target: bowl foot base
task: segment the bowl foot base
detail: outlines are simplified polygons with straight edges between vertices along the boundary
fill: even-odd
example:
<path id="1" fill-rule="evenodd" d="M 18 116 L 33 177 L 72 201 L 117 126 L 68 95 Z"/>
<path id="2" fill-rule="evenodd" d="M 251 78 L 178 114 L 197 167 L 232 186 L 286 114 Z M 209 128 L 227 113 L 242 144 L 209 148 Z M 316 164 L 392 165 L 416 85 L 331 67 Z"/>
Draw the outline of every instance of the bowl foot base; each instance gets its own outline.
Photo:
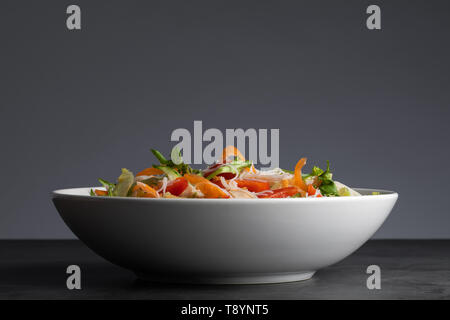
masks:
<path id="1" fill-rule="evenodd" d="M 164 283 L 173 283 L 196 284 L 259 284 L 280 283 L 302 281 L 310 279 L 314 275 L 315 271 L 309 271 L 305 272 L 287 273 L 263 274 L 228 275 L 218 276 L 198 276 L 200 275 L 192 276 L 193 275 L 185 276 L 175 276 L 169 275 L 151 274 L 140 272 L 135 272 L 138 278 L 145 281 Z"/>

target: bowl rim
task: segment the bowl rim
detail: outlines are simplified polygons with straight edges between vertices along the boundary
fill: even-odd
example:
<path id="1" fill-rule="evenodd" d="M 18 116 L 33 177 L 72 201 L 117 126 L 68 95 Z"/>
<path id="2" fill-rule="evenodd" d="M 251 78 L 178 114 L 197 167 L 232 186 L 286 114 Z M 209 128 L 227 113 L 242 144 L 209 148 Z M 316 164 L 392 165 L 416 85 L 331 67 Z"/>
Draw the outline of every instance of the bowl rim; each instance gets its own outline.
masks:
<path id="1" fill-rule="evenodd" d="M 229 203 L 244 202 L 253 202 L 258 203 L 262 201 L 289 202 L 307 202 L 351 201 L 379 200 L 397 198 L 399 196 L 397 192 L 383 189 L 361 188 L 351 188 L 357 191 L 370 192 L 380 192 L 380 195 L 346 196 L 348 197 L 322 197 L 316 198 L 312 197 L 308 198 L 272 198 L 250 199 L 232 199 L 228 198 L 224 199 L 216 198 L 151 198 L 125 197 L 118 197 L 96 196 L 68 193 L 78 190 L 101 189 L 104 187 L 97 186 L 92 187 L 83 187 L 59 189 L 52 191 L 52 199 L 81 199 L 93 201 L 128 201 L 149 202 L 158 201 L 199 203 L 216 202 L 225 202 Z"/>

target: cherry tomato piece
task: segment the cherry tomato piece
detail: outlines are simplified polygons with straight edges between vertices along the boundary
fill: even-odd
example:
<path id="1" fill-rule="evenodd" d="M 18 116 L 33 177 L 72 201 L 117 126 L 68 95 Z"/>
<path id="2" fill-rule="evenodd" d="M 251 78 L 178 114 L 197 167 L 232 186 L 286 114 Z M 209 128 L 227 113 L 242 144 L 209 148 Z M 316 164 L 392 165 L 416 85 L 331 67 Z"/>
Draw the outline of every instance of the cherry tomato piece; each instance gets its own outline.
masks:
<path id="1" fill-rule="evenodd" d="M 171 194 L 175 196 L 179 196 L 188 186 L 188 182 L 185 178 L 181 177 L 169 182 L 166 188 L 166 192 L 170 192 Z"/>
<path id="2" fill-rule="evenodd" d="M 209 167 L 205 170 L 202 172 L 204 173 L 202 173 L 205 178 L 209 176 L 209 175 L 215 171 L 223 164 L 219 163 L 216 163 L 218 164 L 215 164 Z"/>
<path id="3" fill-rule="evenodd" d="M 220 178 L 218 177 L 213 177 L 210 181 L 220 187 L 224 189 L 225 189 L 225 188 L 222 183 Z"/>
<path id="4" fill-rule="evenodd" d="M 257 194 L 258 198 L 284 198 L 292 196 L 298 193 L 299 191 L 297 187 L 285 187 L 287 188 L 282 188 L 273 190 L 269 190 L 263 191 Z"/>

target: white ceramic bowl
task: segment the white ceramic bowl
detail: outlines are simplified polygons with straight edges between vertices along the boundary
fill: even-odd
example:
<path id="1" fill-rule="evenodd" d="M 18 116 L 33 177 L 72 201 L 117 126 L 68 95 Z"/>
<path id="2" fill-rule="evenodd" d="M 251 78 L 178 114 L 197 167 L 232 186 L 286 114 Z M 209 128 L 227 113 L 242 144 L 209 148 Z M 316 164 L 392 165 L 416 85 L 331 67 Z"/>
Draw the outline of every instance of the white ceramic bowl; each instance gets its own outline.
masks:
<path id="1" fill-rule="evenodd" d="M 156 281 L 211 283 L 266 283 L 296 281 L 311 278 L 315 271 L 335 263 L 352 253 L 371 237 L 388 216 L 398 197 L 397 193 L 383 190 L 355 189 L 363 194 L 369 194 L 373 191 L 380 191 L 382 195 L 355 197 L 272 199 L 160 199 L 89 197 L 89 187 L 53 191 L 53 201 L 62 218 L 72 231 L 91 249 L 111 262 L 133 271 L 141 278 Z"/>

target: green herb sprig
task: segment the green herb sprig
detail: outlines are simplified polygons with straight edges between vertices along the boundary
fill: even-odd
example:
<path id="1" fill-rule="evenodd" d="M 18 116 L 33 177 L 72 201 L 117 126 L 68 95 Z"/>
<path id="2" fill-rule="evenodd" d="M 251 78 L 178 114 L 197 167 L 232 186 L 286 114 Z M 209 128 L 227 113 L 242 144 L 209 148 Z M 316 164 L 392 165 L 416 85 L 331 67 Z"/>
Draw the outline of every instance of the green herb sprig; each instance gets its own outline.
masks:
<path id="1" fill-rule="evenodd" d="M 181 151 L 176 147 L 174 147 L 171 152 L 171 159 L 169 160 L 164 157 L 160 152 L 152 148 L 151 151 L 156 158 L 157 158 L 161 165 L 154 165 L 154 167 L 159 166 L 157 167 L 164 166 L 176 170 L 180 175 L 189 174 L 200 174 L 200 170 L 195 169 L 184 163 L 182 158 Z"/>
<path id="2" fill-rule="evenodd" d="M 314 166 L 311 173 L 303 177 L 303 179 L 306 179 L 310 177 L 317 177 L 319 182 L 320 182 L 319 188 L 323 196 L 339 196 L 339 194 L 336 186 L 333 180 L 332 179 L 333 174 L 330 171 L 330 165 L 328 159 L 327 162 L 327 168 L 326 170 L 322 170 L 322 169 L 316 166 Z"/>

